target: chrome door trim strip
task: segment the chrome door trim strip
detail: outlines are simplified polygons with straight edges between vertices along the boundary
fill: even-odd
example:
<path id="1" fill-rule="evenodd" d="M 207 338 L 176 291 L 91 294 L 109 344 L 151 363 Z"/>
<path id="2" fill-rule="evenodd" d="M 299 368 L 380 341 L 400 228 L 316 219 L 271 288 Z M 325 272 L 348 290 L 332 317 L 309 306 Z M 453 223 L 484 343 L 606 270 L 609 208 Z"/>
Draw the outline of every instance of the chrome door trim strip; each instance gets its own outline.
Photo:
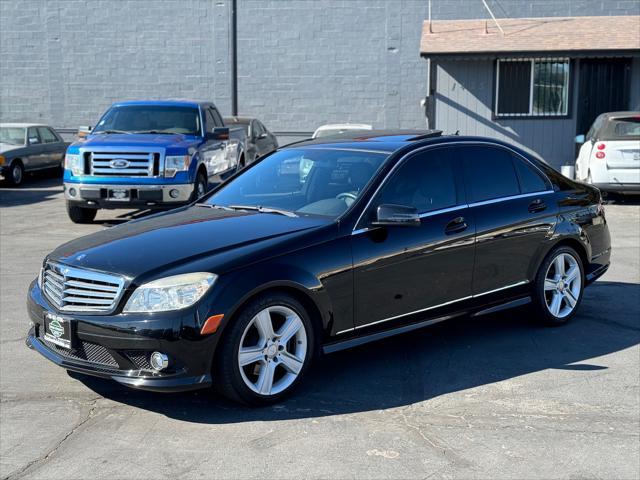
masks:
<path id="1" fill-rule="evenodd" d="M 553 190 L 545 190 L 547 191 L 542 191 L 530 193 L 514 195 L 506 197 L 501 197 L 494 199 L 476 202 L 467 205 L 470 207 L 473 207 L 487 205 L 500 202 L 529 197 L 541 195 L 545 195 L 555 193 Z"/>
<path id="2" fill-rule="evenodd" d="M 446 302 L 433 306 L 398 315 L 366 324 L 357 326 L 336 332 L 337 335 L 382 323 L 406 316 L 427 311 L 462 301 L 483 296 L 507 289 L 523 285 L 528 284 L 530 280 L 524 280 L 519 282 L 488 291 L 481 293 L 463 297 L 458 299 Z"/>

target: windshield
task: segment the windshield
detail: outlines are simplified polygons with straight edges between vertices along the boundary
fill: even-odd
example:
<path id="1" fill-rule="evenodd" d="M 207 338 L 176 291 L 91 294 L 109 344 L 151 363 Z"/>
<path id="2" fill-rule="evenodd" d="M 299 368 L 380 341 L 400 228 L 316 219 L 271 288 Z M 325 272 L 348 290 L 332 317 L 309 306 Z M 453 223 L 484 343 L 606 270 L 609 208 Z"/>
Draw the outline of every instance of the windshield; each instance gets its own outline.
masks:
<path id="1" fill-rule="evenodd" d="M 200 135 L 200 120 L 199 109 L 192 107 L 148 105 L 135 105 L 133 106 L 120 106 L 111 108 L 102 118 L 92 133 L 139 133 Z"/>
<path id="2" fill-rule="evenodd" d="M 298 215 L 319 215 L 336 218 L 346 211 L 358 197 L 388 156 L 386 153 L 316 148 L 281 150 L 271 155 L 231 181 L 220 190 L 207 199 L 207 204 L 216 206 L 238 208 L 243 206 L 292 212 Z"/>
<path id="3" fill-rule="evenodd" d="M 0 127 L 0 143 L 15 145 L 24 145 L 25 141 L 25 128 L 15 127 Z"/>

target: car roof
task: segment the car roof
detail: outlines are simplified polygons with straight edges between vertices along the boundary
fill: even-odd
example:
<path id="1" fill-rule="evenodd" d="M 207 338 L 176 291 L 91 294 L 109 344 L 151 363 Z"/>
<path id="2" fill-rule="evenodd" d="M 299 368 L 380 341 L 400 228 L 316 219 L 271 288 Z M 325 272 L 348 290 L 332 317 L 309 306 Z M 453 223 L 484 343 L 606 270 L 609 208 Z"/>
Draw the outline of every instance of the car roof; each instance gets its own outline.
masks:
<path id="1" fill-rule="evenodd" d="M 11 123 L 0 123 L 0 127 L 16 128 L 37 127 L 43 126 L 44 127 L 48 127 L 50 126 L 40 123 L 30 123 L 18 122 L 15 122 Z"/>
<path id="2" fill-rule="evenodd" d="M 349 129 L 368 130 L 372 130 L 373 128 L 370 124 L 348 123 L 337 123 L 335 124 L 326 124 L 321 126 L 316 129 L 316 131 L 331 130 Z"/>
<path id="3" fill-rule="evenodd" d="M 441 131 L 437 130 L 360 130 L 358 131 L 350 131 L 331 136 L 304 140 L 287 145 L 283 148 L 318 147 L 326 147 L 363 150 L 371 150 L 388 152 L 392 152 L 401 148 L 414 141 L 427 138 L 436 137 L 441 136 Z"/>
<path id="4" fill-rule="evenodd" d="M 603 114 L 604 117 L 610 120 L 613 120 L 621 118 L 632 117 L 640 117 L 640 112 L 638 111 L 618 111 L 616 112 L 608 112 Z"/>
<path id="5" fill-rule="evenodd" d="M 250 122 L 255 119 L 252 117 L 236 116 L 233 116 L 229 117 L 223 117 L 225 123 L 246 124 L 250 123 Z"/>
<path id="6" fill-rule="evenodd" d="M 180 106 L 199 107 L 205 105 L 212 105 L 212 102 L 207 101 L 203 101 L 188 99 L 163 99 L 159 100 L 134 100 L 118 102 L 115 103 L 111 106 L 134 106 L 138 105 L 161 106 Z"/>

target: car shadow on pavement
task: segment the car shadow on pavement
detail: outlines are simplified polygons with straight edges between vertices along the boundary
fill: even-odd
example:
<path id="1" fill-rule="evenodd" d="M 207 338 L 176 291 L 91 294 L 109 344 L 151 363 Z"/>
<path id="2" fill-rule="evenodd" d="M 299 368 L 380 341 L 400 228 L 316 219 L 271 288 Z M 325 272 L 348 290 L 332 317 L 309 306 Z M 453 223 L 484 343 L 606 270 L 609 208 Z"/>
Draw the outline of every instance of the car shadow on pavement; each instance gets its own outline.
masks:
<path id="1" fill-rule="evenodd" d="M 50 199 L 62 192 L 63 184 L 60 174 L 44 171 L 31 174 L 26 178 L 21 186 L 17 187 L 10 186 L 5 182 L 0 182 L 0 206 L 4 207 L 9 206 L 19 206 L 40 203 Z"/>
<path id="2" fill-rule="evenodd" d="M 76 374 L 70 374 L 97 393 L 112 400 L 188 422 L 214 424 L 256 421 L 271 421 L 345 414 L 407 406 L 453 392 L 465 390 L 549 369 L 569 370 L 577 381 L 594 370 L 606 370 L 599 357 L 640 344 L 640 285 L 615 282 L 598 282 L 587 290 L 579 314 L 566 325 L 554 328 L 539 325 L 524 308 L 484 317 L 466 317 L 323 357 L 313 366 L 306 379 L 292 397 L 277 405 L 261 408 L 250 408 L 229 402 L 209 390 L 185 393 L 167 394 L 131 390 L 114 382 Z"/>

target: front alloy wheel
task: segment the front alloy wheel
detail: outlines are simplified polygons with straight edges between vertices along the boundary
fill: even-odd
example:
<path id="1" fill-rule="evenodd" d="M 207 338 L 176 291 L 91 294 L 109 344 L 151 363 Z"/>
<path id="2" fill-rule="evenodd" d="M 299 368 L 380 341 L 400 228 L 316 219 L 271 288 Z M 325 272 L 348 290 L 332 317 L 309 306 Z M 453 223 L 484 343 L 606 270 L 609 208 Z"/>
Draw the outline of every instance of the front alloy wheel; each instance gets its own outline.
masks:
<path id="1" fill-rule="evenodd" d="M 538 312 L 546 323 L 556 325 L 564 323 L 575 314 L 581 300 L 583 291 L 583 280 L 584 276 L 582 262 L 576 251 L 569 247 L 560 247 L 550 253 L 540 267 L 536 281 L 536 290 L 534 299 Z"/>
<path id="2" fill-rule="evenodd" d="M 309 315 L 298 300 L 284 293 L 272 293 L 256 298 L 231 319 L 216 353 L 213 376 L 217 388 L 226 396 L 234 400 L 255 405 L 263 405 L 277 402 L 289 394 L 302 379 L 311 361 L 315 350 L 314 333 Z"/>

